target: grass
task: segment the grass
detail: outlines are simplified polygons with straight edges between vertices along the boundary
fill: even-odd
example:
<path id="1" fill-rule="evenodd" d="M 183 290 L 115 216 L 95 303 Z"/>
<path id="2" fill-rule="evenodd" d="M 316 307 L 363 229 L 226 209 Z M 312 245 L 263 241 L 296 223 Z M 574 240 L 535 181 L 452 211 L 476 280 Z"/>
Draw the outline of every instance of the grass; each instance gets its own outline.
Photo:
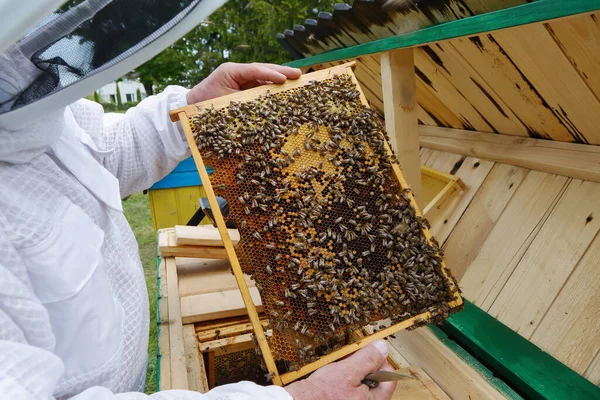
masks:
<path id="1" fill-rule="evenodd" d="M 156 306 L 157 297 L 156 256 L 156 235 L 153 229 L 148 196 L 141 193 L 135 193 L 123 202 L 124 213 L 134 233 L 138 243 L 141 260 L 143 265 L 150 303 L 150 332 L 148 348 L 148 354 L 149 362 L 146 380 L 146 385 L 145 392 L 148 394 L 156 392 L 156 361 L 157 339 Z"/>

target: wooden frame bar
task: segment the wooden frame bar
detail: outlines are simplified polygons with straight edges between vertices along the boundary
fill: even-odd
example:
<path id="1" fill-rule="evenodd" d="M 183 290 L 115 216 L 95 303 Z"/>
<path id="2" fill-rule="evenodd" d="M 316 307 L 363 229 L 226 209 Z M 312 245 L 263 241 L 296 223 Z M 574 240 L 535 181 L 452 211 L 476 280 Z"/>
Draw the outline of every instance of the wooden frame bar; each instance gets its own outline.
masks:
<path id="1" fill-rule="evenodd" d="M 381 77 L 385 115 L 386 130 L 390 136 L 390 144 L 395 151 L 405 177 L 420 207 L 424 207 L 421 186 L 420 155 L 416 92 L 416 83 L 414 59 L 414 53 L 412 48 L 408 48 L 386 52 L 381 55 Z"/>
<path id="2" fill-rule="evenodd" d="M 270 349 L 256 308 L 253 302 L 240 265 L 239 260 L 225 224 L 225 220 L 218 206 L 216 197 L 203 160 L 195 141 L 189 118 L 202 110 L 210 107 L 221 108 L 228 106 L 231 101 L 248 101 L 268 92 L 277 93 L 306 85 L 309 81 L 326 79 L 337 74 L 348 74 L 360 92 L 360 98 L 363 104 L 369 106 L 366 98 L 353 72 L 354 63 L 348 63 L 342 65 L 308 74 L 295 81 L 289 81 L 281 85 L 267 85 L 174 110 L 170 114 L 173 121 L 180 121 L 206 191 L 208 199 L 214 214 L 214 218 L 220 233 L 243 299 L 268 371 L 274 375 L 273 382 L 280 386 L 293 382 L 301 377 L 345 356 L 365 346 L 372 341 L 388 336 L 398 331 L 428 320 L 432 317 L 431 312 L 426 312 L 391 326 L 359 341 L 345 346 L 295 371 L 280 375 Z M 458 289 L 447 274 L 445 264 L 442 262 L 442 273 L 449 282 L 450 288 L 455 294 L 455 299 L 448 304 L 451 308 L 462 306 L 463 301 L 459 294 Z M 398 164 L 393 164 L 393 172 L 401 187 L 408 187 Z M 413 194 L 409 193 L 410 203 L 414 208 L 417 216 L 423 216 Z M 424 227 L 423 232 L 427 240 L 431 243 L 432 235 L 428 229 Z M 391 155 L 391 148 L 385 143 L 386 151 Z"/>
<path id="3" fill-rule="evenodd" d="M 361 56 L 403 48 L 416 46 L 461 37 L 475 35 L 508 28 L 551 20 L 595 11 L 600 9 L 600 3 L 596 0 L 571 0 L 567 2 L 563 0 L 543 0 L 453 21 L 404 34 L 336 50 L 290 62 L 285 65 L 296 67 L 301 67 L 349 59 Z"/>

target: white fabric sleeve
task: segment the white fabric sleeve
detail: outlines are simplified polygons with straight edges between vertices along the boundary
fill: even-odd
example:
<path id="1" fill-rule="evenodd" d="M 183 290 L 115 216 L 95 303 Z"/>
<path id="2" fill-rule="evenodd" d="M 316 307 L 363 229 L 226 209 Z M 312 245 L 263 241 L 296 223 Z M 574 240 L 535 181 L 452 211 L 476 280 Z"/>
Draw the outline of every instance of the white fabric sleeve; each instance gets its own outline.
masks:
<path id="1" fill-rule="evenodd" d="M 160 94 L 146 98 L 135 107 L 129 109 L 123 118 L 116 118 L 112 115 L 106 114 L 103 123 L 102 141 L 105 150 L 113 150 L 102 161 L 104 167 L 117 177 L 120 183 L 120 192 L 122 197 L 150 187 L 169 173 L 184 159 L 189 157 L 190 153 L 179 124 L 171 122 L 169 115 L 170 110 L 187 105 L 186 95 L 189 90 L 178 86 L 169 86 Z"/>

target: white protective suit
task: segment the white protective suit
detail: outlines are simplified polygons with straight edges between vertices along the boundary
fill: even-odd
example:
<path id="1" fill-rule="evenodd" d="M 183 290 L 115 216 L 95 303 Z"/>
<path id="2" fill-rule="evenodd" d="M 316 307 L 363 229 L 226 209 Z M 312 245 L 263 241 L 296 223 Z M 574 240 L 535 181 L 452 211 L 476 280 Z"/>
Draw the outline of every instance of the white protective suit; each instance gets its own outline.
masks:
<path id="1" fill-rule="evenodd" d="M 91 101 L 81 100 L 17 131 L 0 130 L 0 399 L 27 399 L 68 398 L 78 394 L 77 399 L 144 398 L 142 393 L 121 393 L 143 390 L 147 360 L 149 316 L 146 286 L 135 238 L 122 212 L 120 198 L 149 187 L 170 172 L 189 153 L 178 127 L 168 120 L 168 110 L 185 105 L 186 89 L 170 86 L 162 93 L 144 100 L 117 122 L 108 123 L 101 106 Z M 153 394 L 152 399 L 292 399 L 283 388 L 263 387 L 246 382 L 217 388 L 204 395 L 192 392 L 172 391 Z"/>

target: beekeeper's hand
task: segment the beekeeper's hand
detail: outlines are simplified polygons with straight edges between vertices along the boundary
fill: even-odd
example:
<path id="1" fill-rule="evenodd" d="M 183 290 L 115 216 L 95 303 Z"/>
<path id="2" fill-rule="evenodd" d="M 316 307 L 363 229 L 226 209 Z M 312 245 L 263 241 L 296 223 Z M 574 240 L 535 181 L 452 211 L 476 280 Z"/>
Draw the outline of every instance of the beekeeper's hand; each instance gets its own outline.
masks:
<path id="1" fill-rule="evenodd" d="M 207 100 L 268 83 L 275 83 L 279 84 L 283 83 L 288 79 L 298 79 L 302 73 L 300 69 L 272 64 L 259 63 L 245 64 L 241 64 L 228 62 L 221 65 L 205 79 L 190 90 L 187 95 L 188 104 L 191 104 Z"/>
<path id="2" fill-rule="evenodd" d="M 346 359 L 326 366 L 316 371 L 307 379 L 293 383 L 285 388 L 295 400 L 313 399 L 332 400 L 390 400 L 396 386 L 396 382 L 383 382 L 373 389 L 360 382 L 369 374 L 381 370 L 393 371 L 386 360 L 389 350 L 387 343 L 382 340 L 377 340 Z"/>

